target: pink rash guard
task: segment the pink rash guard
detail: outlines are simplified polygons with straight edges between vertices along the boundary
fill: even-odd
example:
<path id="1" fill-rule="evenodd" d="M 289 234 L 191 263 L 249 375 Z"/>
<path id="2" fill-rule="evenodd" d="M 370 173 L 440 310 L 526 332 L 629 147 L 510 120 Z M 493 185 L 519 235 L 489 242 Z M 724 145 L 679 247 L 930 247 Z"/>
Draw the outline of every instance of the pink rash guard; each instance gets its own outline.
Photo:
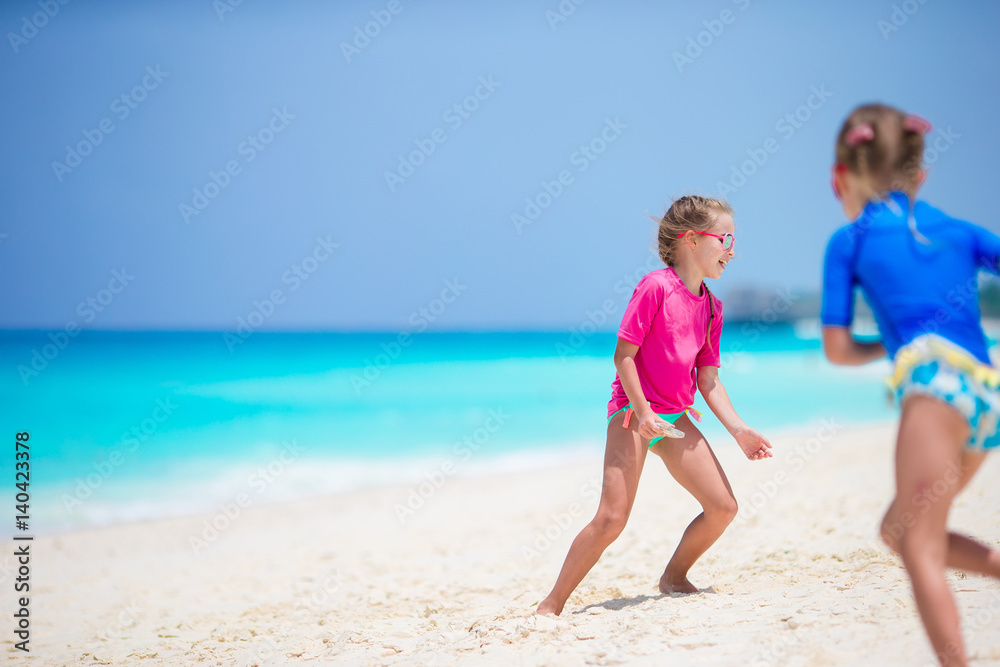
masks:
<path id="1" fill-rule="evenodd" d="M 680 413 L 692 405 L 696 386 L 696 367 L 701 366 L 720 366 L 720 341 L 722 326 L 722 303 L 703 288 L 700 296 L 692 295 L 671 266 L 647 274 L 638 283 L 623 316 L 618 337 L 640 347 L 634 358 L 643 394 L 656 414 Z M 608 418 L 627 404 L 629 400 L 616 373 L 608 409 Z M 710 316 L 709 297 L 715 310 L 708 343 L 705 338 Z"/>

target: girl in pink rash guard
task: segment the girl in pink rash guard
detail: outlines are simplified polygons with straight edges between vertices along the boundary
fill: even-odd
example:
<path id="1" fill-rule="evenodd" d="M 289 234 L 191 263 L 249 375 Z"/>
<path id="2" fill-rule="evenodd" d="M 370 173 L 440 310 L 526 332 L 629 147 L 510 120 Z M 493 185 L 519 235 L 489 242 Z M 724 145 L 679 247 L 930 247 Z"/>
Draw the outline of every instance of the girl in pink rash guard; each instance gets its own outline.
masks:
<path id="1" fill-rule="evenodd" d="M 751 461 L 771 457 L 769 440 L 740 420 L 719 378 L 722 305 L 706 288 L 704 278 L 718 279 L 734 254 L 732 209 L 725 201 L 697 196 L 686 196 L 674 201 L 659 223 L 658 239 L 659 253 L 667 267 L 647 274 L 637 285 L 623 317 L 614 361 L 617 371 L 608 408 L 608 422 L 602 494 L 596 516 L 574 540 L 553 590 L 539 603 L 536 614 L 560 614 L 569 596 L 624 528 L 632 508 L 647 450 L 660 457 L 673 477 L 700 502 L 704 511 L 690 523 L 659 581 L 660 592 L 696 593 L 699 589 L 686 578 L 690 568 L 721 535 L 737 514 L 737 504 L 727 478 L 708 443 L 686 414 L 701 418 L 692 407 L 696 385 L 711 409 Z"/>

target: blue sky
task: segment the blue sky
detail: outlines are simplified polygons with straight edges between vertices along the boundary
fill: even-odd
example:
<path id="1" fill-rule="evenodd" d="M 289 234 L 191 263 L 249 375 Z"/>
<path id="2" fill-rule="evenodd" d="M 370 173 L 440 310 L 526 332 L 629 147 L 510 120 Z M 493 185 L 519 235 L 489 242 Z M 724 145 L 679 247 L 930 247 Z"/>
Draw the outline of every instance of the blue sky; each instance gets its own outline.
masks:
<path id="1" fill-rule="evenodd" d="M 996 3 L 890 2 L 571 2 L 253 2 L 36 2 L 0 4 L 0 124 L 0 281 L 0 328 L 230 330 L 253 315 L 264 330 L 403 330 L 422 320 L 433 330 L 567 330 L 612 300 L 616 311 L 604 328 L 614 329 L 628 295 L 628 278 L 652 269 L 653 222 L 670 198 L 689 192 L 718 194 L 722 182 L 736 211 L 739 256 L 713 289 L 724 297 L 736 287 L 816 291 L 826 238 L 844 220 L 828 186 L 833 137 L 844 116 L 858 103 L 882 101 L 922 114 L 935 125 L 938 147 L 923 196 L 948 212 L 1000 231 L 988 196 L 998 179 L 1000 49 L 995 36 L 1000 10 Z"/>

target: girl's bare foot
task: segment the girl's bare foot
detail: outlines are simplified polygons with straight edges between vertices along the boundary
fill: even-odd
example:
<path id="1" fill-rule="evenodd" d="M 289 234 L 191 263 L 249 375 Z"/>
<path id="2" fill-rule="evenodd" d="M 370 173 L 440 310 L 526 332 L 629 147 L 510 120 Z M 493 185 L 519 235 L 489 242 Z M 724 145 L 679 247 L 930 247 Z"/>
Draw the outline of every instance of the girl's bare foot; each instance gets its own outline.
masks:
<path id="1" fill-rule="evenodd" d="M 557 606 L 554 602 L 550 602 L 548 598 L 540 602 L 535 612 L 536 615 L 560 615 L 562 611 L 562 606 Z"/>
<path id="2" fill-rule="evenodd" d="M 689 594 L 699 592 L 699 589 L 695 586 L 684 576 L 678 577 L 664 573 L 659 582 L 659 589 L 662 594 L 667 595 L 675 592 Z"/>

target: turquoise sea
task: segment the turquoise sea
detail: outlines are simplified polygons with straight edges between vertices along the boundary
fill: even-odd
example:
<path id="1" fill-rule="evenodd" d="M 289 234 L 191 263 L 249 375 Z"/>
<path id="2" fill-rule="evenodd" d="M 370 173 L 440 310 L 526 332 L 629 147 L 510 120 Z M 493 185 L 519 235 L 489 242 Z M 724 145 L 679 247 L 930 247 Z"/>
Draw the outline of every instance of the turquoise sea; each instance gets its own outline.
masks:
<path id="1" fill-rule="evenodd" d="M 46 332 L 0 333 L 2 431 L 9 443 L 0 463 L 13 498 L 14 438 L 18 431 L 30 431 L 32 529 L 41 532 L 209 511 L 241 494 L 263 504 L 321 494 L 340 493 L 373 485 L 419 483 L 446 462 L 454 475 L 480 475 L 562 463 L 583 456 L 597 456 L 603 450 L 616 336 L 609 333 L 426 333 L 401 340 L 397 334 L 351 334 L 255 333 L 235 346 L 219 333 L 84 332 L 68 340 Z M 814 326 L 727 322 L 722 341 L 724 383 L 744 420 L 767 434 L 803 427 L 828 419 L 860 424 L 893 418 L 881 380 L 888 368 L 886 361 L 863 368 L 835 368 L 823 359 Z M 718 447 L 733 443 L 701 401 L 695 405 L 706 414 L 703 430 Z"/>

